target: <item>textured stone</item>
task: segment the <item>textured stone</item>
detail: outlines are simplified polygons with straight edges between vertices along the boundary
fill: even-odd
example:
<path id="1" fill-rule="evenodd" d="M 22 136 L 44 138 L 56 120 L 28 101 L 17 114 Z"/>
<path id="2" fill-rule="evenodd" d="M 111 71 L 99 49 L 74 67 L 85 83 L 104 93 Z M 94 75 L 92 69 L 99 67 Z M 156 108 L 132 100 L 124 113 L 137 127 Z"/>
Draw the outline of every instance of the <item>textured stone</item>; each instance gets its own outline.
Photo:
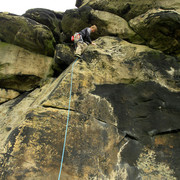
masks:
<path id="1" fill-rule="evenodd" d="M 180 110 L 178 105 L 180 101 L 180 93 L 173 92 L 169 92 L 167 89 L 160 86 L 154 83 L 150 82 L 139 82 L 130 84 L 126 85 L 124 84 L 110 85 L 102 85 L 96 86 L 96 90 L 92 93 L 106 99 L 111 103 L 114 109 L 114 113 L 118 118 L 118 126 L 119 130 L 127 132 L 131 136 L 140 141 L 144 141 L 144 143 L 149 143 L 148 139 L 157 134 L 178 130 L 180 126 L 179 118 L 180 116 Z M 173 112 L 170 111 L 173 106 Z"/>
<path id="2" fill-rule="evenodd" d="M 74 33 L 79 31 L 83 29 L 84 28 L 89 26 L 89 16 L 92 9 L 93 8 L 87 7 L 82 7 L 84 8 L 76 9 L 71 9 L 66 11 L 63 16 L 62 21 L 62 28 L 63 32 L 65 35 L 66 36 L 65 41 L 67 42 L 71 42 L 71 37 Z"/>
<path id="3" fill-rule="evenodd" d="M 135 43 L 140 44 L 144 43 L 144 40 L 131 29 L 126 21 L 122 18 L 114 14 L 104 11 L 92 10 L 91 15 L 91 24 L 96 24 L 98 28 L 97 36 L 99 37 L 102 36 L 108 36 L 106 35 L 116 36 L 123 39 L 127 40 L 127 41 Z"/>
<path id="4" fill-rule="evenodd" d="M 148 99 L 154 101 L 153 98 L 156 98 L 152 93 L 148 94 L 148 91 L 152 92 L 154 87 L 159 93 L 158 98 L 163 90 L 163 94 L 169 93 L 161 87 L 162 86 L 170 90 L 175 91 L 179 90 L 178 84 L 173 84 L 174 78 L 174 74 L 169 74 L 168 71 L 170 67 L 175 70 L 180 68 L 177 61 L 174 57 L 167 56 L 159 51 L 156 51 L 145 46 L 131 44 L 116 38 L 104 37 L 105 38 L 100 38 L 96 41 L 97 47 L 93 46 L 89 46 L 83 57 L 87 62 L 76 66 L 78 70 L 75 69 L 74 76 L 74 97 L 72 97 L 71 108 L 79 112 L 83 111 L 86 114 L 91 114 L 98 119 L 103 119 L 103 121 L 111 121 L 108 123 L 117 124 L 117 115 L 113 116 L 110 112 L 111 112 L 112 103 L 109 104 L 108 98 L 102 98 L 102 101 L 91 93 L 86 92 L 93 92 L 97 87 L 95 85 L 109 84 L 109 88 L 106 92 L 106 96 L 109 91 L 111 95 L 110 89 L 114 90 L 117 89 L 117 92 L 121 92 L 126 84 L 130 87 L 135 87 L 129 95 L 135 93 L 137 97 L 136 101 L 138 105 L 138 100 L 143 99 L 143 94 L 139 98 L 137 93 L 142 88 L 147 95 L 147 101 L 151 107 L 151 104 Z M 54 90 L 47 102 L 44 102 L 44 105 L 52 107 L 67 108 L 66 102 L 68 101 L 68 93 L 70 92 L 66 91 L 70 85 L 61 83 L 55 92 Z M 180 94 L 172 93 L 172 99 L 179 97 Z M 102 86 L 102 93 L 98 91 L 98 96 L 103 95 L 103 89 L 107 86 Z M 157 101 L 157 109 L 160 106 L 161 102 Z M 156 83 L 148 84 L 147 81 L 152 81 Z M 157 69 L 159 63 L 161 63 L 161 68 Z M 171 103 L 178 103 L 174 99 Z M 149 111 L 149 109 L 145 109 L 141 112 Z M 125 97 L 120 97 L 120 99 L 128 99 Z M 160 98 L 166 102 L 165 98 Z M 161 84 L 159 88 L 157 84 Z M 130 101 L 133 97 L 129 97 Z M 125 87 L 125 92 L 128 91 Z M 178 118 L 178 114 L 177 115 L 176 122 Z M 147 86 L 149 89 L 144 88 Z M 60 99 L 57 101 L 58 96 Z M 178 113 L 178 109 L 175 111 Z M 126 121 L 129 118 L 125 118 Z M 114 83 L 118 86 L 113 85 Z M 119 100 L 118 103 L 120 105 Z"/>
<path id="5" fill-rule="evenodd" d="M 62 27 L 63 31 L 67 36 L 70 41 L 71 34 L 72 36 L 74 33 L 79 31 L 86 27 L 90 27 L 89 26 L 94 24 L 97 26 L 98 30 L 95 34 L 92 34 L 93 39 L 96 39 L 97 37 L 109 35 L 114 36 L 116 36 L 134 43 L 142 44 L 145 41 L 131 29 L 126 21 L 122 18 L 114 14 L 104 11 L 93 10 L 93 9 L 87 6 L 81 7 L 83 8 L 73 10 L 69 10 L 65 12 L 62 20 Z"/>
<path id="6" fill-rule="evenodd" d="M 95 40 L 96 45 L 89 45 L 83 55 L 83 59 L 78 59 L 74 65 L 72 75 L 72 66 L 70 58 L 72 54 L 69 44 L 63 44 L 57 45 L 57 50 L 54 58 L 62 63 L 60 67 L 67 63 L 67 68 L 56 78 L 51 79 L 32 91 L 23 93 L 14 99 L 4 102 L 0 106 L 0 179 L 22 179 L 26 180 L 33 179 L 46 180 L 58 178 L 69 104 L 71 82 L 72 78 L 72 88 L 69 124 L 61 179 L 86 180 L 118 180 L 150 179 L 157 180 L 164 179 L 171 180 L 180 179 L 180 162 L 179 158 L 180 154 L 180 125 L 179 121 L 180 113 L 180 69 L 178 56 L 173 56 L 178 53 L 173 51 L 172 55 L 167 55 L 162 51 L 143 45 L 132 44 L 135 38 L 130 39 L 132 31 L 125 20 L 114 14 L 122 13 L 112 9 L 122 4 L 123 15 L 126 19 L 133 18 L 162 3 L 163 10 L 168 6 L 177 15 L 177 9 L 174 5 L 179 5 L 177 1 L 140 1 L 136 2 L 124 1 L 116 1 L 116 6 L 112 6 L 115 1 L 91 1 L 85 0 L 78 3 L 101 3 L 105 8 L 97 11 L 87 6 L 83 6 L 77 10 L 66 11 L 63 20 L 63 30 L 66 36 L 66 41 L 70 41 L 70 37 L 77 26 L 81 29 L 89 25 L 99 23 L 101 33 L 102 37 Z M 146 31 L 142 31 L 140 35 L 145 36 Z M 128 8 L 123 9 L 123 2 Z M 154 33 L 150 27 L 149 32 Z M 113 11 L 106 12 L 109 8 Z M 122 40 L 126 38 L 129 42 Z M 93 38 L 97 38 L 97 33 Z"/>
<path id="7" fill-rule="evenodd" d="M 30 177 L 40 179 L 56 179 L 58 176 L 62 150 L 65 128 L 67 112 L 66 110 L 60 110 L 48 108 L 44 109 L 40 108 L 30 112 L 27 114 L 26 119 L 23 124 L 13 131 L 12 134 L 15 133 L 15 136 L 10 136 L 7 142 L 7 146 L 9 150 L 8 153 L 10 153 L 14 156 L 5 159 L 19 165 L 19 168 L 14 168 L 13 164 L 3 166 L 4 169 L 8 170 L 8 173 L 3 175 L 6 179 L 15 177 L 27 179 Z M 119 149 L 118 144 L 123 136 L 120 136 L 116 128 L 105 123 L 102 123 L 91 117 L 81 114 L 75 112 L 71 112 L 70 124 L 69 129 L 65 155 L 63 169 L 66 170 L 62 172 L 62 179 L 68 177 L 68 179 L 86 179 L 99 177 L 103 178 L 107 178 L 117 163 L 117 156 Z"/>
<path id="8" fill-rule="evenodd" d="M 20 95 L 20 93 L 16 91 L 12 90 L 9 90 L 0 88 L 0 104 L 12 99 L 13 99 Z"/>
<path id="9" fill-rule="evenodd" d="M 62 174 L 62 178 L 66 179 L 118 179 L 159 178 L 177 179 L 180 177 L 179 170 L 179 160 L 175 157 L 179 156 L 179 111 L 179 103 L 180 93 L 179 84 L 176 84 L 174 78 L 175 71 L 179 70 L 179 65 L 175 57 L 165 55 L 160 51 L 154 50 L 145 46 L 132 44 L 118 38 L 106 36 L 96 40 L 97 46 L 90 45 L 84 53 L 82 62 L 78 60 L 74 65 L 70 114 L 70 118 Z M 45 86 L 30 93 L 26 93 L 14 100 L 9 101 L 1 105 L 0 110 L 2 115 L 0 119 L 1 145 L 2 150 L 1 159 L 1 177 L 5 179 L 16 178 L 31 179 L 54 179 L 58 177 L 66 123 L 68 111 L 72 64 L 54 81 L 47 82 Z"/>
<path id="10" fill-rule="evenodd" d="M 61 73 L 75 60 L 74 53 L 74 47 L 66 44 L 57 44 L 56 47 L 54 58 L 53 68 L 55 72 L 56 77 L 57 76 Z"/>
<path id="11" fill-rule="evenodd" d="M 8 13 L 0 13 L 0 27 L 1 25 L 0 32 L 0 39 L 1 41 L 20 46 L 28 50 L 42 54 L 50 56 L 53 56 L 54 52 L 54 45 L 55 41 L 52 33 L 48 27 L 44 25 L 40 24 L 33 20 L 20 16 L 15 15 Z"/>
<path id="12" fill-rule="evenodd" d="M 53 59 L 50 57 L 45 56 L 40 54 L 34 53 L 17 46 L 1 42 L 0 43 L 0 86 L 1 88 L 5 88 L 12 89 L 20 91 L 26 91 L 31 90 L 36 87 L 40 85 L 42 80 L 44 80 L 50 75 L 53 73 L 52 68 Z"/>
<path id="13" fill-rule="evenodd" d="M 172 54 L 176 55 L 180 54 L 180 40 L 179 42 L 180 36 L 180 14 L 174 11 L 165 10 L 159 9 L 160 10 L 153 9 L 155 10 L 150 10 L 144 14 L 137 17 L 129 21 L 130 25 L 137 34 L 141 34 L 141 36 L 146 42 L 149 46 L 155 49 L 158 49 L 168 54 Z"/>
<path id="14" fill-rule="evenodd" d="M 58 13 L 51 10 L 40 8 L 34 8 L 36 9 L 31 9 L 25 12 L 27 13 L 23 14 L 24 17 L 32 19 L 41 24 L 45 25 L 50 28 L 50 29 L 53 33 L 54 37 L 56 41 L 56 43 L 58 43 L 62 42 L 61 37 L 61 20 L 63 16 L 63 13 Z"/>
<path id="15" fill-rule="evenodd" d="M 47 84 L 46 84 L 42 87 L 35 90 L 31 92 L 26 92 L 20 95 L 16 98 L 2 104 L 1 103 L 0 110 L 1 115 L 0 118 L 0 141 L 2 146 L 0 146 L 1 153 L 2 152 L 4 152 L 4 145 L 7 140 L 8 136 L 10 136 L 11 132 L 15 129 L 20 125 L 21 125 L 27 113 L 27 111 L 38 106 L 39 106 L 42 101 L 43 98 L 48 91 L 50 86 L 54 80 L 55 79 L 50 79 Z"/>
<path id="16" fill-rule="evenodd" d="M 178 12 L 180 12 L 180 4 L 179 0 L 167 1 L 169 0 L 160 0 L 162 1 L 156 0 L 150 0 L 146 1 L 142 0 L 135 1 L 125 0 L 110 0 L 112 1 L 106 0 L 100 0 L 102 1 L 96 0 L 76 0 L 76 6 L 78 7 L 88 5 L 92 7 L 93 9 L 97 10 L 101 10 L 110 12 L 118 15 L 126 19 L 127 20 L 129 20 L 146 12 L 151 9 L 156 8 L 160 8 L 168 10 L 175 10 Z"/>

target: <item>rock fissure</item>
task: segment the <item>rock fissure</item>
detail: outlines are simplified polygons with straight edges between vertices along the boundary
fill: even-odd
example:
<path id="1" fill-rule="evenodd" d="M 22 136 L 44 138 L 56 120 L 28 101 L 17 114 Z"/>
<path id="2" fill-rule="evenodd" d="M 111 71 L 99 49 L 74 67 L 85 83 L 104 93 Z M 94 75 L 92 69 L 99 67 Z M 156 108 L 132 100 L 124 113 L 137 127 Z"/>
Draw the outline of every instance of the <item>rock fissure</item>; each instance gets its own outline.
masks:
<path id="1" fill-rule="evenodd" d="M 74 56 L 74 45 L 70 40 L 73 34 L 80 31 L 84 28 L 94 24 L 98 27 L 98 31 L 91 33 L 91 38 L 97 45 L 89 45 L 83 53 L 83 57 L 73 71 L 72 99 L 70 109 L 70 122 L 64 162 L 62 172 L 62 179 L 114 180 L 119 179 L 127 180 L 136 179 L 162 179 L 173 180 L 180 179 L 180 163 L 179 159 L 180 155 L 179 149 L 180 145 L 180 93 L 179 89 L 180 65 L 180 4 L 179 0 L 147 0 L 130 1 L 126 0 L 76 0 L 77 9 L 71 9 L 61 13 L 50 10 L 39 8 L 29 10 L 21 16 L 0 12 L 0 122 L 0 166 L 0 179 L 41 179 L 45 180 L 57 179 L 59 172 L 59 165 L 62 153 L 68 111 L 69 93 L 71 81 L 72 64 L 76 58 Z"/>
<path id="2" fill-rule="evenodd" d="M 117 126 L 111 123 L 107 122 L 104 120 L 98 118 L 90 114 L 87 114 L 80 111 L 78 111 L 74 109 L 70 109 L 70 111 L 71 113 L 71 111 L 82 115 L 85 116 L 90 117 L 96 119 L 96 120 L 101 122 L 115 127 L 118 128 Z M 68 111 L 69 109 L 67 108 L 62 108 L 54 106 L 43 105 L 44 108 L 50 108 L 55 109 Z"/>
<path id="3" fill-rule="evenodd" d="M 180 133 L 180 129 L 174 129 L 172 130 L 162 131 L 162 132 L 151 134 L 152 137 L 156 136 L 160 136 L 167 135 L 176 134 Z"/>
<path id="4" fill-rule="evenodd" d="M 139 141 L 139 139 L 137 137 L 133 136 L 130 134 L 126 132 L 125 133 L 125 138 L 131 139 L 132 140 Z"/>

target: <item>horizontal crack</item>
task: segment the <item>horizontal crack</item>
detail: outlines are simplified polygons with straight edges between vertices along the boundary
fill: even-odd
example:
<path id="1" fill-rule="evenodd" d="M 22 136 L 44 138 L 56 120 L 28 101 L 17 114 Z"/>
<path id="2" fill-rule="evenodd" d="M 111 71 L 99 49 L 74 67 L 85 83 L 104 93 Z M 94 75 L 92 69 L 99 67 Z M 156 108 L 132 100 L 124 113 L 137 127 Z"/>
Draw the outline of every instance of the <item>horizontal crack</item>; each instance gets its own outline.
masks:
<path id="1" fill-rule="evenodd" d="M 125 137 L 131 139 L 131 140 L 135 140 L 138 141 L 138 138 L 135 137 L 131 135 L 126 133 Z"/>
<path id="2" fill-rule="evenodd" d="M 144 115 L 135 117 L 137 119 L 144 119 L 148 117 L 147 115 L 142 116 Z"/>
<path id="3" fill-rule="evenodd" d="M 91 115 L 83 113 L 83 112 L 72 109 L 70 109 L 70 111 L 75 112 L 81 114 L 85 116 L 91 117 L 99 121 L 104 123 L 115 127 L 116 129 L 117 127 L 118 129 L 123 135 L 124 133 L 124 138 L 128 138 L 129 139 L 138 141 L 139 139 L 136 137 L 125 131 L 123 131 L 119 129 L 118 126 L 115 125 L 111 123 L 105 121 L 101 119 L 95 117 Z M 68 112 L 68 108 L 62 108 L 54 106 L 51 106 L 43 105 L 43 107 L 48 108 L 53 108 L 61 110 L 67 110 Z"/>
<path id="4" fill-rule="evenodd" d="M 75 112 L 81 114 L 85 116 L 88 116 L 93 118 L 99 121 L 113 126 L 117 128 L 118 128 L 116 125 L 112 124 L 101 119 L 95 117 L 91 115 L 84 113 L 83 112 L 72 109 L 71 108 L 70 111 Z M 54 106 L 43 105 L 43 107 L 48 108 L 53 108 L 61 110 L 68 110 L 66 111 L 70 110 L 67 108 L 62 108 Z"/>
<path id="5" fill-rule="evenodd" d="M 176 129 L 174 130 L 170 130 L 162 132 L 156 133 L 153 134 L 152 137 L 155 136 L 162 135 L 175 134 L 180 133 L 180 129 Z"/>

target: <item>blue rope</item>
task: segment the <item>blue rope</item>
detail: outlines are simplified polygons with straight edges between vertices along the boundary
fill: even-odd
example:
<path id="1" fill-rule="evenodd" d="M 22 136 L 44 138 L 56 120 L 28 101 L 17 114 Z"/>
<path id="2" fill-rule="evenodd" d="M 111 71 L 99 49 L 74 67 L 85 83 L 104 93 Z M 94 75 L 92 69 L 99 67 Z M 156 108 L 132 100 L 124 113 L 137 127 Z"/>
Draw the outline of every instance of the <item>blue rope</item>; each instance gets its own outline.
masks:
<path id="1" fill-rule="evenodd" d="M 72 89 L 72 85 L 73 75 L 73 71 L 74 65 L 78 59 L 78 57 L 73 64 L 72 66 L 71 77 L 70 93 L 69 101 L 68 112 L 66 127 L 65 135 L 63 149 L 62 155 L 61 162 L 60 170 L 58 180 L 60 180 L 61 173 L 62 169 L 63 162 L 65 149 L 66 141 L 68 126 L 69 121 L 70 109 L 71 99 Z"/>

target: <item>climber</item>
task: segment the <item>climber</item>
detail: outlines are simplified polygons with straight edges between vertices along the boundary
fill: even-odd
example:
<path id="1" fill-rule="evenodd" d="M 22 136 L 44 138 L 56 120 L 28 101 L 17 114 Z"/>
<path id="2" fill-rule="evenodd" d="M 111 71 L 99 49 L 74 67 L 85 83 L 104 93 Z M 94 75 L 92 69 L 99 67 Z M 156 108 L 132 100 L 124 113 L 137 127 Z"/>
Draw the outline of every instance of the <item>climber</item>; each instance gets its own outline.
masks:
<path id="1" fill-rule="evenodd" d="M 76 34 L 72 37 L 74 37 L 74 41 L 76 49 L 75 52 L 75 56 L 80 58 L 82 54 L 89 44 L 96 45 L 95 43 L 91 41 L 90 34 L 95 32 L 97 31 L 97 27 L 96 25 L 92 25 L 94 26 L 84 28 L 84 29 L 77 33 L 74 33 Z"/>

